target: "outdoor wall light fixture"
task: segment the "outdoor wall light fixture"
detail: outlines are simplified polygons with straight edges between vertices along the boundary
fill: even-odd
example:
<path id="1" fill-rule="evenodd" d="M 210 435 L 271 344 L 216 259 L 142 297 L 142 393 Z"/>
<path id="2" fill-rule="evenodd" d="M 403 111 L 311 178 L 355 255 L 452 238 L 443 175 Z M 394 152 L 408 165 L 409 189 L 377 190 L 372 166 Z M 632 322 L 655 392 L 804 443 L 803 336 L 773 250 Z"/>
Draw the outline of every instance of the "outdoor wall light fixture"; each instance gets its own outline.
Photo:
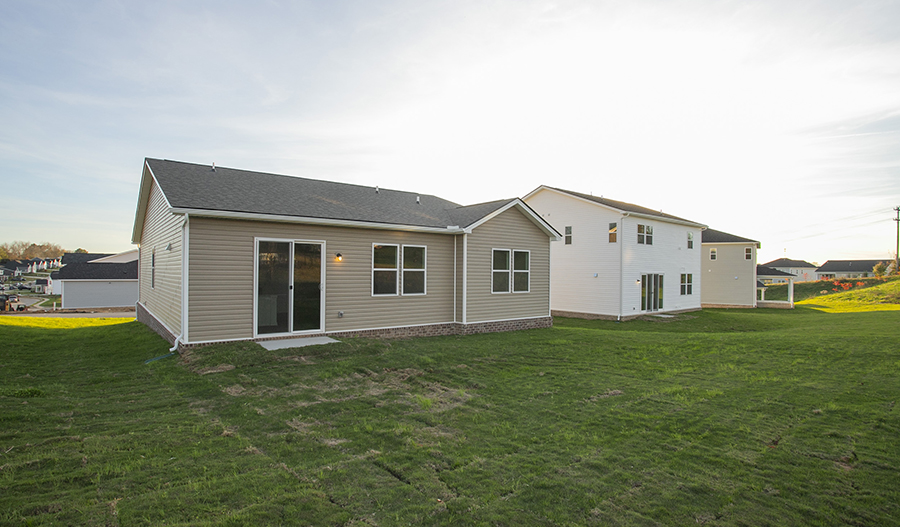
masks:
<path id="1" fill-rule="evenodd" d="M 343 257 L 341 253 L 336 253 L 335 258 L 338 262 L 342 261 Z"/>

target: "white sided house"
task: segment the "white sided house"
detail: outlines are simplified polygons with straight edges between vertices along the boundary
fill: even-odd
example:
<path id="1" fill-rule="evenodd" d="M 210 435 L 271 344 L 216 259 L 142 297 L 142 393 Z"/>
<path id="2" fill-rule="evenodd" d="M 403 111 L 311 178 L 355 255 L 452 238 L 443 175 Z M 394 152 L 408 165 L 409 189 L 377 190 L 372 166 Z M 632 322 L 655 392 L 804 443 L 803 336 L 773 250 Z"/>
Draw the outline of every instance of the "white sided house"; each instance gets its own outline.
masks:
<path id="1" fill-rule="evenodd" d="M 309 336 L 404 336 L 477 333 L 552 326 L 550 307 L 550 244 L 560 236 L 519 198 L 463 206 L 434 196 L 303 178 L 156 159 L 145 159 L 132 238 L 140 253 L 140 293 L 136 317 L 178 347 L 224 341 L 276 339 Z"/>
<path id="2" fill-rule="evenodd" d="M 807 261 L 784 258 L 780 258 L 760 265 L 767 268 L 777 270 L 788 274 L 793 275 L 793 282 L 801 282 L 814 281 L 818 280 L 817 273 L 818 266 Z M 787 277 L 773 276 L 767 276 L 764 281 L 767 285 L 769 284 L 788 283 Z"/>
<path id="3" fill-rule="evenodd" d="M 703 308 L 757 308 L 757 250 L 760 246 L 760 242 L 712 229 L 707 229 L 702 232 L 703 271 L 702 276 L 703 288 L 701 298 Z"/>
<path id="4" fill-rule="evenodd" d="M 563 242 L 555 244 L 551 252 L 552 312 L 557 315 L 591 318 L 627 319 L 646 314 L 697 310 L 701 308 L 701 233 L 705 225 L 636 205 L 542 185 L 522 199 L 564 236 Z"/>
<path id="5" fill-rule="evenodd" d="M 137 252 L 128 251 L 119 255 L 79 253 L 66 253 L 63 257 L 63 265 L 60 270 L 51 274 L 51 281 L 54 294 L 61 294 L 61 305 L 63 309 L 128 307 L 134 307 L 138 299 L 138 271 Z"/>

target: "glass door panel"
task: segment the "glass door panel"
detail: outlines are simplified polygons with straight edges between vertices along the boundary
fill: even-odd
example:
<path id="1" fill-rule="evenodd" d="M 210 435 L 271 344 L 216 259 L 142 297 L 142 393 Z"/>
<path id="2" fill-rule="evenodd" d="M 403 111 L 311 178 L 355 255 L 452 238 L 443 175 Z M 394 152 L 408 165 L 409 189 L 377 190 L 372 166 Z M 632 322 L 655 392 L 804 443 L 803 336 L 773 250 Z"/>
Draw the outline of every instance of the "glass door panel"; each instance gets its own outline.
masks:
<path id="1" fill-rule="evenodd" d="M 321 244 L 314 244 L 294 243 L 293 285 L 293 331 L 321 330 Z"/>
<path id="2" fill-rule="evenodd" d="M 258 253 L 257 306 L 257 334 L 280 333 L 285 333 L 289 332 L 290 288 L 290 256 L 291 244 L 287 242 L 260 241 Z"/>

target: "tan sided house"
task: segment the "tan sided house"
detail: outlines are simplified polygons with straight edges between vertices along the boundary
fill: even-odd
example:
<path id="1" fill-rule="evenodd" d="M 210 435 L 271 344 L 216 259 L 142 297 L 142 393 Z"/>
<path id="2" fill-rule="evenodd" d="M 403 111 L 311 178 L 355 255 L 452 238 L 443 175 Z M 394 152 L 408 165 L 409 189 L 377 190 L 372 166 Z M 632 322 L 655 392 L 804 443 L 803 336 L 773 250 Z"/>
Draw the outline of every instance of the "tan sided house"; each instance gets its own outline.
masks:
<path id="1" fill-rule="evenodd" d="M 466 206 L 428 195 L 310 179 L 148 158 L 144 164 L 132 239 L 140 251 L 140 294 L 136 317 L 177 346 L 236 340 L 253 340 L 314 335 L 356 335 L 389 336 L 459 334 L 552 326 L 550 314 L 550 243 L 561 236 L 518 198 Z"/>

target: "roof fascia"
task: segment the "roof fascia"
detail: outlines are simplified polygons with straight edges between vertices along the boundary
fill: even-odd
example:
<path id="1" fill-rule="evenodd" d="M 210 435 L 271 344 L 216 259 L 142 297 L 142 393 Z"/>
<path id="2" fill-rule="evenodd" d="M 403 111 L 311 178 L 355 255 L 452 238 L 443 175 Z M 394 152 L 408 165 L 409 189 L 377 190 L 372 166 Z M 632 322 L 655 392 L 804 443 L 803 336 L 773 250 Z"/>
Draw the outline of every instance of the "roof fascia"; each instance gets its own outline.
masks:
<path id="1" fill-rule="evenodd" d="M 563 238 L 553 227 L 542 218 L 529 206 L 519 198 L 516 198 L 509 203 L 488 214 L 465 228 L 465 233 L 471 233 L 474 229 L 487 222 L 511 208 L 515 207 L 521 211 L 524 215 L 550 237 L 552 241 L 558 241 Z"/>
<path id="2" fill-rule="evenodd" d="M 149 165 L 149 160 L 145 158 L 135 216 L 132 238 L 132 244 L 140 244 L 140 240 L 142 233 L 152 188 L 154 182 L 159 189 L 167 205 L 171 210 L 171 205 L 167 197 L 156 179 L 151 167 Z"/>
<path id="3" fill-rule="evenodd" d="M 462 228 L 454 227 L 444 228 L 359 221 L 322 218 L 276 215 L 242 212 L 201 209 L 179 208 L 170 208 L 170 212 L 177 214 L 188 214 L 193 217 L 204 217 L 224 219 L 236 219 L 285 223 L 307 224 L 384 230 L 391 230 L 440 234 L 459 234 L 464 232 Z"/>
<path id="4" fill-rule="evenodd" d="M 701 245 L 713 245 L 711 244 L 720 245 L 755 245 L 757 249 L 761 248 L 761 243 L 757 241 L 749 240 L 742 242 L 701 242 Z"/>

